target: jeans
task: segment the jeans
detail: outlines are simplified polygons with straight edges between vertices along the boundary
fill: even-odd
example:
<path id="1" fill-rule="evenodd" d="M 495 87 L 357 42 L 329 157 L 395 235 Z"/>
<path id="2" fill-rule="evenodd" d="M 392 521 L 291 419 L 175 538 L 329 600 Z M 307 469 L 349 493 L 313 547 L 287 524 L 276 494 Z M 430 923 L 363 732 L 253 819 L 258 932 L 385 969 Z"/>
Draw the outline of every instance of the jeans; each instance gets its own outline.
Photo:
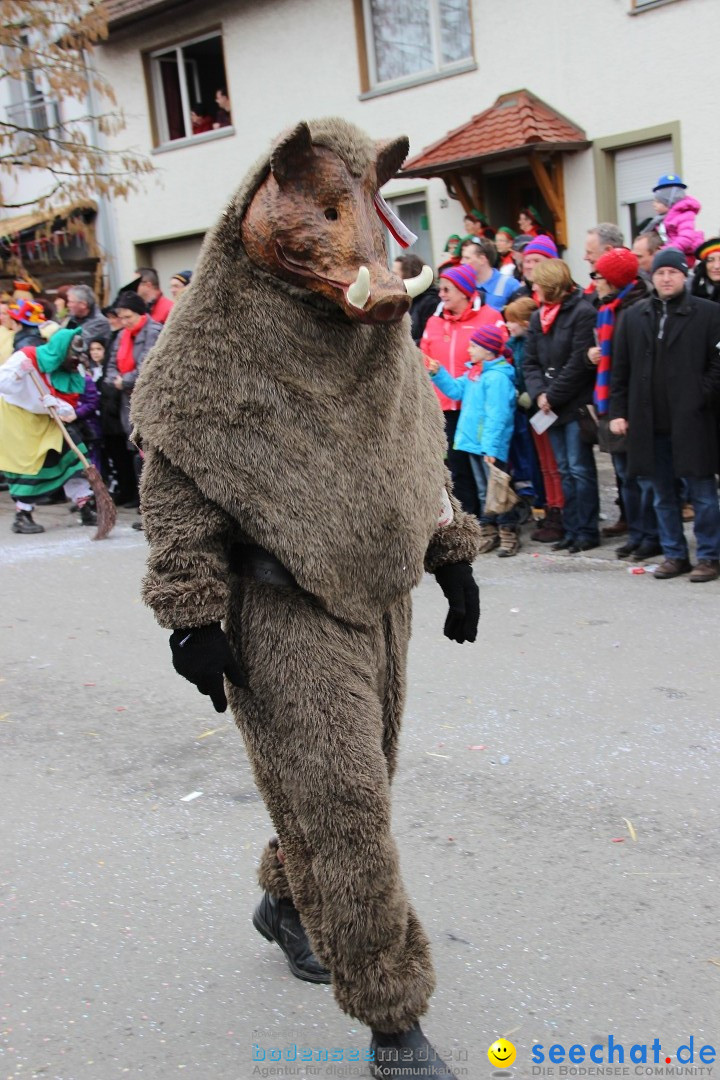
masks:
<path id="1" fill-rule="evenodd" d="M 612 461 L 619 481 L 624 510 L 624 516 L 628 526 L 628 542 L 636 545 L 645 544 L 657 545 L 659 541 L 657 517 L 654 509 L 652 488 L 647 485 L 644 489 L 636 478 L 628 476 L 627 453 L 612 453 Z"/>
<path id="2" fill-rule="evenodd" d="M 660 543 L 665 557 L 683 560 L 688 559 L 688 549 L 683 527 L 682 506 L 674 473 L 671 436 L 656 434 L 654 438 L 654 474 L 650 477 L 638 477 L 641 487 L 649 488 L 653 493 Z M 700 478 L 690 477 L 684 478 L 688 498 L 695 512 L 694 532 L 697 543 L 697 559 L 702 560 L 717 561 L 720 556 L 720 512 L 717 483 L 714 476 Z"/>
<path id="3" fill-rule="evenodd" d="M 482 506 L 478 503 L 476 487 L 469 461 L 469 454 L 464 451 L 455 450 L 453 446 L 458 420 L 460 414 L 459 410 L 448 410 L 443 413 L 445 421 L 445 429 L 447 441 L 447 465 L 452 477 L 453 487 L 453 492 L 464 511 L 472 515 L 479 515 Z"/>
<path id="4" fill-rule="evenodd" d="M 564 500 L 563 521 L 566 540 L 599 542 L 599 497 L 596 465 L 592 446 L 582 440 L 580 436 L 580 426 L 578 421 L 571 421 L 561 426 L 555 423 L 547 430 L 561 477 Z"/>
<path id="5" fill-rule="evenodd" d="M 518 523 L 519 517 L 517 506 L 514 506 L 509 510 L 501 514 L 486 513 L 484 508 L 487 492 L 488 477 L 489 473 L 488 468 L 482 456 L 468 453 L 468 457 L 475 481 L 480 505 L 480 520 L 482 524 L 494 524 L 516 528 Z M 506 472 L 506 463 L 495 461 L 496 466 Z"/>

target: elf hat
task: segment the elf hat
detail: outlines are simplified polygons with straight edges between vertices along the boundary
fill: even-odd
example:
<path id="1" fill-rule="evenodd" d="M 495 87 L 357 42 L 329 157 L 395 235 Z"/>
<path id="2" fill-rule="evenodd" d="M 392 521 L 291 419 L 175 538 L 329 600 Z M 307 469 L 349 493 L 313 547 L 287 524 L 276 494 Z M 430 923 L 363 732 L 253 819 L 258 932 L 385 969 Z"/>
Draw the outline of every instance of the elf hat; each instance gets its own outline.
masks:
<path id="1" fill-rule="evenodd" d="M 611 248 L 596 261 L 595 269 L 613 288 L 622 289 L 636 279 L 639 266 L 637 256 L 631 251 L 624 247 Z"/>
<path id="2" fill-rule="evenodd" d="M 476 277 L 475 273 L 470 266 L 461 263 L 461 265 L 444 269 L 440 275 L 440 279 L 446 278 L 470 299 L 476 292 Z"/>

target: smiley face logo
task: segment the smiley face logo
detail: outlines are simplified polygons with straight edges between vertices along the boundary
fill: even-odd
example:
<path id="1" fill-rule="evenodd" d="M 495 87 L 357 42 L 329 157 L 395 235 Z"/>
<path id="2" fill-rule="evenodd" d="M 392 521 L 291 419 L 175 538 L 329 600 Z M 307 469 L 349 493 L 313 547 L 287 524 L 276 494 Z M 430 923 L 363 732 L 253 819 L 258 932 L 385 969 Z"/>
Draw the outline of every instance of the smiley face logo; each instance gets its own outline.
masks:
<path id="1" fill-rule="evenodd" d="M 516 1051 L 515 1047 L 512 1043 L 505 1039 L 500 1038 L 491 1045 L 488 1050 L 488 1058 L 492 1066 L 501 1067 L 507 1067 L 512 1065 L 516 1058 Z"/>

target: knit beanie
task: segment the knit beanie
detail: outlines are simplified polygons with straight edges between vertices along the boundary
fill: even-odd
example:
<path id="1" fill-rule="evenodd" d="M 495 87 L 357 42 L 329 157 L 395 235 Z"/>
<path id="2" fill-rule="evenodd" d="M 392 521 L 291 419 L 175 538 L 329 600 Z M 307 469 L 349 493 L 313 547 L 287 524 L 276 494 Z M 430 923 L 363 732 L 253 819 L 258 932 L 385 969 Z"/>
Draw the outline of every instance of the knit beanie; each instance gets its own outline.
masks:
<path id="1" fill-rule="evenodd" d="M 502 356 L 508 359 L 512 358 L 512 354 L 505 344 L 506 337 L 498 327 L 490 325 L 484 325 L 477 328 L 471 336 L 471 342 L 484 348 L 498 356 Z"/>
<path id="2" fill-rule="evenodd" d="M 614 288 L 620 290 L 636 279 L 639 267 L 638 259 L 634 253 L 625 247 L 616 247 L 606 252 L 596 261 L 595 270 Z"/>
<path id="3" fill-rule="evenodd" d="M 144 300 L 135 292 L 126 291 L 121 293 L 117 298 L 114 305 L 116 309 L 125 309 L 133 312 L 139 315 L 147 314 L 147 306 Z"/>
<path id="4" fill-rule="evenodd" d="M 470 299 L 476 292 L 476 277 L 475 273 L 471 267 L 462 263 L 461 265 L 444 269 L 440 275 L 441 279 L 445 278 L 449 280 L 462 292 Z"/>
<path id="5" fill-rule="evenodd" d="M 679 270 L 687 277 L 689 271 L 689 267 L 684 253 L 677 249 L 670 247 L 657 251 L 653 259 L 652 266 L 652 274 L 664 267 L 670 267 Z"/>
<path id="6" fill-rule="evenodd" d="M 177 280 L 183 283 L 184 287 L 185 286 L 189 285 L 192 277 L 192 270 L 181 270 L 172 276 L 171 280 Z"/>
<path id="7" fill-rule="evenodd" d="M 696 248 L 694 254 L 697 260 L 703 260 L 707 259 L 709 255 L 716 252 L 720 252 L 720 237 L 714 237 L 706 240 Z"/>
<path id="8" fill-rule="evenodd" d="M 525 247 L 523 253 L 524 255 L 535 254 L 539 254 L 546 258 L 558 258 L 559 256 L 557 248 L 552 238 L 546 235 L 541 235 L 532 239 L 529 244 Z"/>

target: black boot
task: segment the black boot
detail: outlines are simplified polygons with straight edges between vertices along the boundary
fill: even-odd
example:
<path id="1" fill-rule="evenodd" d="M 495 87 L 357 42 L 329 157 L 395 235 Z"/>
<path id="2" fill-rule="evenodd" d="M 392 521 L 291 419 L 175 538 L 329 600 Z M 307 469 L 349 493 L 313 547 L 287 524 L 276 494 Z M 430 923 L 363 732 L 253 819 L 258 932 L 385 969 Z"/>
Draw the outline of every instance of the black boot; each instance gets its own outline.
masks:
<path id="1" fill-rule="evenodd" d="M 376 1080 L 393 1080 L 401 1078 L 405 1080 L 457 1080 L 456 1076 L 438 1055 L 421 1030 L 418 1022 L 407 1031 L 400 1033 L 384 1033 L 373 1030 L 372 1034 L 371 1049 L 373 1056 L 370 1067 Z"/>
<path id="2" fill-rule="evenodd" d="M 308 982 L 329 984 L 331 980 L 330 972 L 320 965 L 313 952 L 297 910 L 291 900 L 276 898 L 266 891 L 253 916 L 253 924 L 260 934 L 268 940 L 276 942 L 285 954 L 292 973 L 298 978 Z"/>
<path id="3" fill-rule="evenodd" d="M 85 526 L 97 526 L 97 515 L 94 508 L 94 500 L 89 500 L 80 507 L 81 524 Z"/>
<path id="4" fill-rule="evenodd" d="M 26 534 L 36 534 L 45 532 L 44 527 L 33 520 L 31 512 L 26 510 L 20 510 L 16 512 L 15 519 L 10 529 L 15 533 Z"/>

